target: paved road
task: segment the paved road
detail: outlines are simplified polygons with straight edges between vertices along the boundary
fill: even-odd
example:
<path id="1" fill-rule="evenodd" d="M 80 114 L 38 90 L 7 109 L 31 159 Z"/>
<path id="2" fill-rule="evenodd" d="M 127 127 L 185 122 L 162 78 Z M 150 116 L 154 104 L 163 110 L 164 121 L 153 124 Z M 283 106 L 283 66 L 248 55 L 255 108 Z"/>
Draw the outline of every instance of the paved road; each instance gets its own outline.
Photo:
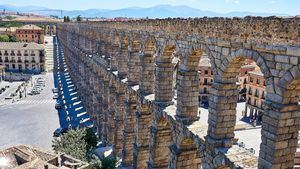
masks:
<path id="1" fill-rule="evenodd" d="M 0 150 L 17 144 L 29 144 L 41 147 L 46 149 L 51 150 L 51 145 L 52 135 L 54 130 L 59 127 L 57 112 L 54 107 L 55 103 L 52 99 L 53 94 L 51 90 L 53 87 L 53 73 L 49 73 L 45 75 L 39 75 L 46 78 L 46 86 L 40 95 L 30 96 L 18 102 L 12 103 L 8 103 L 5 105 L 0 106 L 0 136 Z"/>

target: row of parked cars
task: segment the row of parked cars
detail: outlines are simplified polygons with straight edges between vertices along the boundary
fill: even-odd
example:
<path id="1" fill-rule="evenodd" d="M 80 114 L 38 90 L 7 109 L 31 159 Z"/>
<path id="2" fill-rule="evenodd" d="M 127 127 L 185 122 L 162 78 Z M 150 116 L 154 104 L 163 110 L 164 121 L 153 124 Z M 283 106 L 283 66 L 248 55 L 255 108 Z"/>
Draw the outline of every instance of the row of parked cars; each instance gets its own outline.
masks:
<path id="1" fill-rule="evenodd" d="M 40 94 L 43 89 L 44 86 L 45 88 L 45 79 L 41 77 L 38 77 L 35 82 L 32 89 L 28 94 L 31 95 L 35 95 Z"/>

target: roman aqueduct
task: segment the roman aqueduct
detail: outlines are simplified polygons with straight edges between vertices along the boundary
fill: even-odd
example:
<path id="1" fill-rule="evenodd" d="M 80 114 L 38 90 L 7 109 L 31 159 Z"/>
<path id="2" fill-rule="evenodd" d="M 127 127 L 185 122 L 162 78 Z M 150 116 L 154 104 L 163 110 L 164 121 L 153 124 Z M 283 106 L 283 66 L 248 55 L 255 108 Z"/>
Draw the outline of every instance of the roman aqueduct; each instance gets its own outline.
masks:
<path id="1" fill-rule="evenodd" d="M 243 18 L 209 18 L 187 19 L 139 20 L 122 22 L 74 23 L 58 23 L 57 28 L 57 34 L 61 43 L 70 72 L 88 113 L 92 116 L 99 129 L 99 135 L 104 144 L 113 145 L 113 152 L 122 159 L 122 165 L 135 168 L 170 168 L 174 169 L 215 168 L 293 168 L 296 149 L 298 145 L 298 135 L 300 120 L 300 108 L 299 104 L 300 86 L 300 18 L 252 17 Z M 266 80 L 267 92 L 265 110 L 262 121 L 260 153 L 258 157 L 235 144 L 234 131 L 236 120 L 236 109 L 238 94 L 236 78 L 240 68 L 245 59 L 253 59 L 260 68 Z M 204 125 L 199 122 L 198 102 L 198 88 L 199 84 L 198 63 L 204 52 L 209 57 L 212 65 L 214 79 L 209 99 L 209 111 L 208 124 Z M 179 65 L 177 79 L 173 78 L 175 57 Z M 175 93 L 173 85 L 173 80 L 177 80 L 177 87 Z"/>

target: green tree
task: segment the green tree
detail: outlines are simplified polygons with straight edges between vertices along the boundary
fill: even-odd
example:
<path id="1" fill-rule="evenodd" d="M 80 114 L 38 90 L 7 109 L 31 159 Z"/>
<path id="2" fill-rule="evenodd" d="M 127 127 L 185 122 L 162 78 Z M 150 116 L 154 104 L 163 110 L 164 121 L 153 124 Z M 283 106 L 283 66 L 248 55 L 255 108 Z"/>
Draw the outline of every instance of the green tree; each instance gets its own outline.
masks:
<path id="1" fill-rule="evenodd" d="M 70 19 L 68 15 L 66 18 L 67 22 L 70 22 Z"/>
<path id="2" fill-rule="evenodd" d="M 85 141 L 87 144 L 87 151 L 91 150 L 95 148 L 96 148 L 98 142 L 97 141 L 97 137 L 94 132 L 92 128 L 87 128 L 89 129 L 86 129 Z"/>
<path id="3" fill-rule="evenodd" d="M 80 129 L 76 130 L 71 130 L 68 132 L 64 134 L 59 138 L 55 138 L 52 142 L 52 146 L 53 150 L 57 153 L 64 153 L 72 156 L 83 161 L 87 161 L 87 144 L 85 140 L 86 130 L 84 129 Z"/>
<path id="4" fill-rule="evenodd" d="M 115 169 L 116 167 L 115 168 L 117 161 L 118 160 L 114 157 L 110 158 L 106 157 L 108 158 L 105 158 L 101 160 L 102 168 L 100 169 Z"/>
<path id="5" fill-rule="evenodd" d="M 63 22 L 67 22 L 67 17 L 65 16 L 64 15 Z"/>
<path id="6" fill-rule="evenodd" d="M 9 41 L 12 42 L 18 42 L 17 38 L 15 36 L 9 35 Z"/>
<path id="7" fill-rule="evenodd" d="M 0 42 L 9 42 L 9 40 L 10 40 L 8 35 L 0 35 Z"/>
<path id="8" fill-rule="evenodd" d="M 76 18 L 77 23 L 78 22 L 82 21 L 81 15 L 78 15 Z"/>

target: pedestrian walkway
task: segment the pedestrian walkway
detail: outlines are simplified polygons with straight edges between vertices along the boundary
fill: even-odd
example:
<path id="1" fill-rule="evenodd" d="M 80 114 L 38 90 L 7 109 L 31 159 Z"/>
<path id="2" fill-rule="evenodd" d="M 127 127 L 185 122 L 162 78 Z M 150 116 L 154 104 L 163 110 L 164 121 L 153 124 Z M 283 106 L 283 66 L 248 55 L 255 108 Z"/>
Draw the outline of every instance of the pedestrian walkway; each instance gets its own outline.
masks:
<path id="1" fill-rule="evenodd" d="M 51 99 L 42 100 L 36 99 L 26 99 L 24 100 L 16 101 L 10 104 L 51 104 L 55 103 L 55 100 Z"/>

